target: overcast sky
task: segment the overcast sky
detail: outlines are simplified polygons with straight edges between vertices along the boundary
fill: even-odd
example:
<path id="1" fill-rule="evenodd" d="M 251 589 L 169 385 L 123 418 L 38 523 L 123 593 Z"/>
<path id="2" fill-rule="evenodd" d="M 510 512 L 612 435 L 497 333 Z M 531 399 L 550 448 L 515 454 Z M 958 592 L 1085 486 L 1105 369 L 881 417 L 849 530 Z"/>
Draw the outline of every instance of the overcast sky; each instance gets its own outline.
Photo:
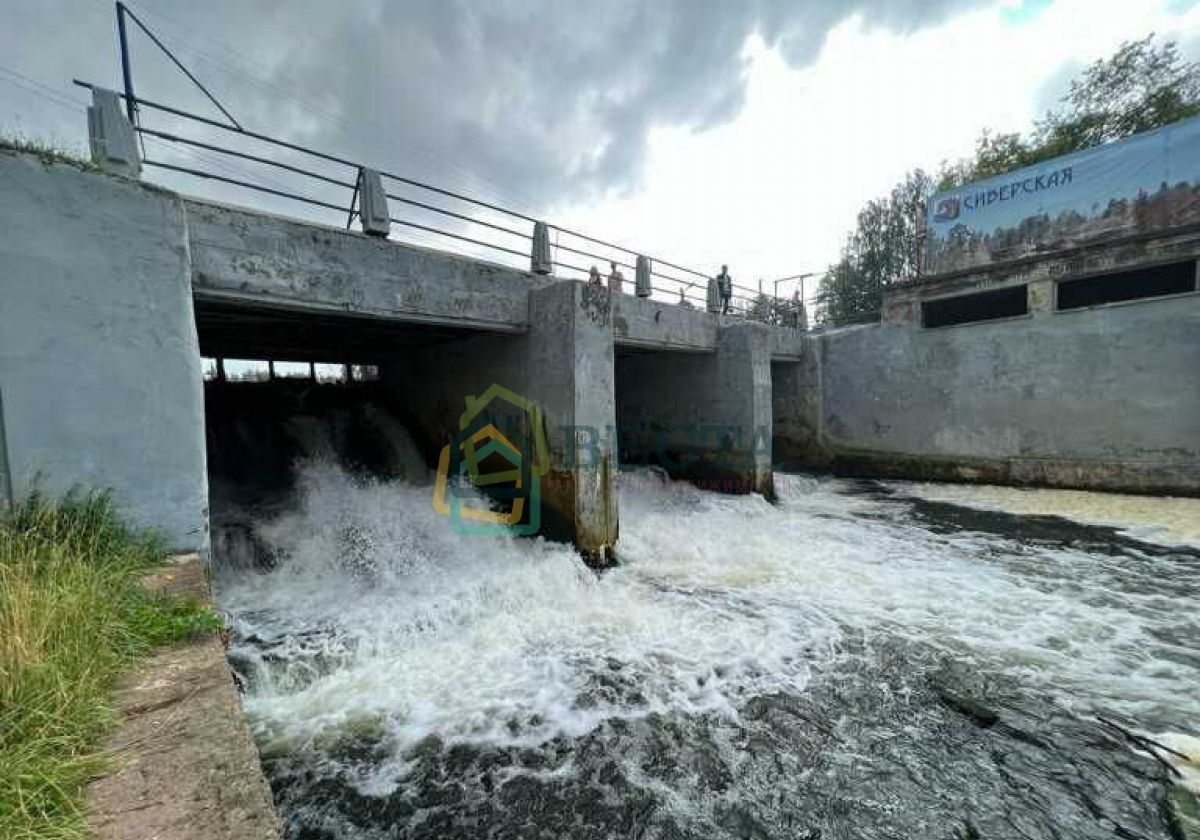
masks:
<path id="1" fill-rule="evenodd" d="M 726 261 L 743 284 L 823 267 L 834 258 L 862 203 L 884 192 L 908 169 L 968 154 L 981 129 L 1023 130 L 1059 97 L 1075 71 L 1150 31 L 1177 38 L 1192 56 L 1200 52 L 1200 4 L 1176 0 L 1008 0 L 999 3 L 931 0 L 756 0 L 592 0 L 588 2 L 441 0 L 330 2 L 324 0 L 135 0 L 129 3 L 246 126 L 459 190 L 709 271 Z M 119 79 L 112 3 L 107 0 L 0 0 L 6 7 L 0 37 L 0 129 L 83 149 L 87 93 L 69 84 L 74 76 L 116 87 Z M 137 93 L 215 115 L 194 89 L 136 32 L 133 37 Z M 258 195 L 150 171 L 149 176 L 185 190 L 262 207 Z M 152 156 L 212 170 L 217 159 L 150 145 Z M 285 202 L 268 202 L 278 212 L 301 213 Z M 264 183 L 295 186 L 273 173 Z"/>

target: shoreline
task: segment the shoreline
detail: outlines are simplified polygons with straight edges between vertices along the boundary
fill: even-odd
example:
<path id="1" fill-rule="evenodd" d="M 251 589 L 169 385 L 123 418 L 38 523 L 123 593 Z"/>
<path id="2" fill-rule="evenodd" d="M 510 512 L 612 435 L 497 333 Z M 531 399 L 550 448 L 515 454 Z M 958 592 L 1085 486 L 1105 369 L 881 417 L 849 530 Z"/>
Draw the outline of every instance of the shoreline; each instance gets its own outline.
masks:
<path id="1" fill-rule="evenodd" d="M 104 740 L 103 751 L 113 759 L 106 773 L 88 784 L 86 795 L 88 826 L 96 840 L 279 840 L 281 823 L 228 666 L 221 637 L 210 632 L 189 642 L 156 650 L 124 674 L 112 700 L 122 720 Z M 212 601 L 203 563 L 196 553 L 174 556 L 166 567 L 148 576 L 143 583 L 151 591 Z"/>

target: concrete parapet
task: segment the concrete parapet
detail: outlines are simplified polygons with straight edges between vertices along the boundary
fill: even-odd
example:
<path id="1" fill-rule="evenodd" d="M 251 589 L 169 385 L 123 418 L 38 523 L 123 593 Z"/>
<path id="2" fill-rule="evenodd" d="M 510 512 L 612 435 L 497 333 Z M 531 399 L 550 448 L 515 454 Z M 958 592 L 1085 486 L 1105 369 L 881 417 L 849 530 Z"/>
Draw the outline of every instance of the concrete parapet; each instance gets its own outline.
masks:
<path id="1" fill-rule="evenodd" d="M 194 267 L 196 297 L 241 302 L 251 305 L 288 306 L 314 312 L 368 315 L 403 322 L 494 330 L 521 331 L 527 327 L 529 289 L 555 281 L 508 267 L 323 226 L 207 202 L 185 200 Z"/>

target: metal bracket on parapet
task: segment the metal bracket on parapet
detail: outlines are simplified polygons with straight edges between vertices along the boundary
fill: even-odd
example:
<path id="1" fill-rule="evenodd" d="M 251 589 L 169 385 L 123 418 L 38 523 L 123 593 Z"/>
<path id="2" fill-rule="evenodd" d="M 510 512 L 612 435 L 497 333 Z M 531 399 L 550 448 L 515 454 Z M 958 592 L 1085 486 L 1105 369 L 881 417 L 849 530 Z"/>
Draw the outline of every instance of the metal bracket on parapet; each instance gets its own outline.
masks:
<path id="1" fill-rule="evenodd" d="M 95 165 L 108 172 L 134 178 L 139 177 L 142 165 L 135 133 L 132 125 L 123 112 L 118 95 L 112 91 L 100 88 L 92 88 L 93 102 L 87 111 L 91 160 Z"/>
<path id="2" fill-rule="evenodd" d="M 548 229 L 548 225 L 544 222 L 538 221 L 534 225 L 531 254 L 531 272 L 540 275 L 550 275 L 553 269 Z"/>
<path id="3" fill-rule="evenodd" d="M 635 292 L 637 297 L 642 298 L 647 298 L 651 297 L 653 291 L 651 279 L 652 267 L 651 261 L 647 256 L 638 255 L 636 259 L 635 270 Z"/>
<path id="4" fill-rule="evenodd" d="M 359 214 L 362 231 L 371 236 L 386 238 L 390 231 L 390 218 L 386 192 L 379 172 L 368 168 L 360 168 L 357 183 L 359 198 Z"/>

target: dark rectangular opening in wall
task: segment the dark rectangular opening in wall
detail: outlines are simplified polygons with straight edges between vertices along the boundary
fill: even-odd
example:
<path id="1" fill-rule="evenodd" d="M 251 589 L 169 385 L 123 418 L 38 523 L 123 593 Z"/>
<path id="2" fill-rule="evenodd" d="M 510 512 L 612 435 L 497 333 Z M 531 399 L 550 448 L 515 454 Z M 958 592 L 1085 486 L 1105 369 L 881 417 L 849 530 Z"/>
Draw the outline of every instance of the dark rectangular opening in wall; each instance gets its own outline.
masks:
<path id="1" fill-rule="evenodd" d="M 1067 310 L 1109 303 L 1190 292 L 1196 290 L 1196 262 L 1187 261 L 1107 274 L 1062 281 L 1057 285 L 1057 309 Z"/>
<path id="2" fill-rule="evenodd" d="M 987 321 L 1023 315 L 1028 313 L 1026 286 L 1022 285 L 983 292 L 922 302 L 923 325 L 928 328 Z"/>

